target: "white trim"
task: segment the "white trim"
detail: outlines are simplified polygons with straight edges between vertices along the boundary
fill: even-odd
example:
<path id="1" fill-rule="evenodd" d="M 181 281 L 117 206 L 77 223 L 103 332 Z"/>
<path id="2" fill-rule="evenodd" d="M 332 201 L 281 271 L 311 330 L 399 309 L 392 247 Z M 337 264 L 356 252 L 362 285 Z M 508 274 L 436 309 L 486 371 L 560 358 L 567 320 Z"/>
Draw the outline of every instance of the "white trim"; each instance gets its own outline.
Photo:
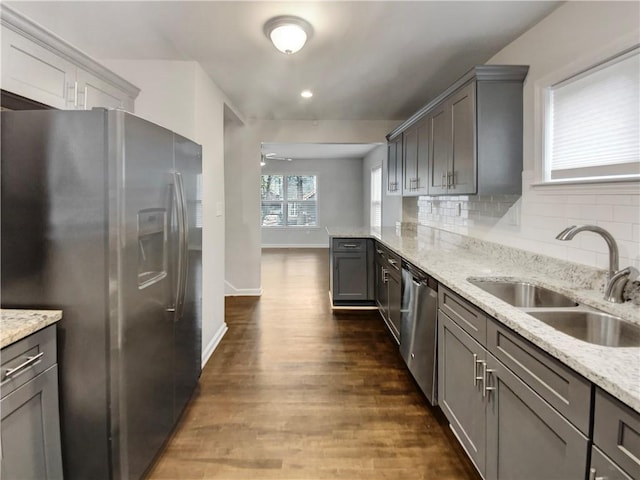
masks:
<path id="1" fill-rule="evenodd" d="M 328 249 L 330 245 L 326 244 L 262 244 L 261 247 L 262 249 L 267 248 L 280 249 L 293 248 L 300 249 L 307 248 L 311 248 L 315 249 L 320 248 Z"/>
<path id="2" fill-rule="evenodd" d="M 122 90 L 133 100 L 139 95 L 140 89 L 99 63 L 87 54 L 32 20 L 2 3 L 0 7 L 1 24 L 7 27 L 57 55 L 64 58 L 77 66 L 107 82 L 116 88 Z"/>
<path id="3" fill-rule="evenodd" d="M 586 70 L 624 51 L 638 46 L 637 32 L 632 32 L 609 43 L 596 50 L 591 50 L 579 58 L 569 62 L 535 81 L 533 87 L 533 93 L 534 99 L 533 110 L 533 153 L 534 181 L 536 185 L 545 184 L 544 188 L 556 188 L 556 186 L 548 187 L 545 178 L 545 128 L 547 88 L 559 82 Z M 583 187 L 590 187 L 593 185 L 583 183 Z M 598 193 L 591 188 L 590 193 Z M 554 194 L 560 194 L 560 190 L 556 190 Z"/>
<path id="4" fill-rule="evenodd" d="M 228 330 L 227 324 L 224 321 L 207 346 L 203 349 L 202 353 L 201 368 L 204 368 L 207 363 Z"/>
<path id="5" fill-rule="evenodd" d="M 226 287 L 225 296 L 262 296 L 263 290 L 261 287 L 256 289 L 239 289 L 234 286 L 229 282 L 225 279 L 225 285 Z"/>

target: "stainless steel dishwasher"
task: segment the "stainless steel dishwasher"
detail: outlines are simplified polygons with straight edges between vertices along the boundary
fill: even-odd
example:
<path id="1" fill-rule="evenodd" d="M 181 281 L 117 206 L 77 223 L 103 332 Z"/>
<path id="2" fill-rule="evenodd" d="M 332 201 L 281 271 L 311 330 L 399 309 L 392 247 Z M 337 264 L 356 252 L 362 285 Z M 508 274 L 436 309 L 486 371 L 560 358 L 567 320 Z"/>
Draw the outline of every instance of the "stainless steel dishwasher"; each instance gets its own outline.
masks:
<path id="1" fill-rule="evenodd" d="M 400 352 L 415 380 L 429 401 L 433 405 L 437 404 L 436 358 L 437 332 L 437 293 L 438 285 L 435 280 L 410 263 L 402 261 L 402 294 L 400 344 Z"/>

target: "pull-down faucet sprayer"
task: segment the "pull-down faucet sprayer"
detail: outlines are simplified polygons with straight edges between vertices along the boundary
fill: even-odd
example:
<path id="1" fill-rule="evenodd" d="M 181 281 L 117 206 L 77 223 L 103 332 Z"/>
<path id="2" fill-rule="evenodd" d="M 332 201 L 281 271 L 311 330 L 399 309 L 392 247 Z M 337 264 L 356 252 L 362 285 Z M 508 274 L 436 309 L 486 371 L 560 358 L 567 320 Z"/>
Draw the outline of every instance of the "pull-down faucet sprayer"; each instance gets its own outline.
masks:
<path id="1" fill-rule="evenodd" d="M 607 274 L 604 297 L 608 301 L 616 303 L 622 303 L 625 301 L 624 294 L 625 287 L 628 281 L 634 281 L 640 277 L 638 270 L 633 267 L 628 267 L 619 271 L 619 254 L 617 245 L 612 235 L 607 231 L 599 226 L 591 225 L 574 225 L 565 229 L 556 236 L 556 239 L 564 241 L 571 240 L 578 232 L 589 231 L 601 235 L 606 242 L 609 248 L 609 270 Z"/>

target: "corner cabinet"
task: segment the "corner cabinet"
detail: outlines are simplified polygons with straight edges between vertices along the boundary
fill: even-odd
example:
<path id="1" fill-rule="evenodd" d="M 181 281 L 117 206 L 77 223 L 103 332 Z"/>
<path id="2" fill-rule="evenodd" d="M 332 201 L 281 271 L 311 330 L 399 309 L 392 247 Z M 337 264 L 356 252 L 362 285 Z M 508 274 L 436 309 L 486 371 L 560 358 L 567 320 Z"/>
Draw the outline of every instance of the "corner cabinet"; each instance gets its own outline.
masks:
<path id="1" fill-rule="evenodd" d="M 55 324 L 2 349 L 2 371 L 0 385 L 2 396 L 0 401 L 1 419 L 0 441 L 2 456 L 0 463 L 1 477 L 8 479 L 29 479 L 50 480 L 63 478 L 61 451 L 58 394 L 58 379 L 56 357 L 56 345 Z"/>
<path id="2" fill-rule="evenodd" d="M 332 238 L 330 251 L 331 267 L 331 275 L 330 279 L 332 302 L 335 307 L 364 306 L 373 306 L 375 302 L 374 278 L 373 267 L 373 240 L 364 238 Z"/>
<path id="3" fill-rule="evenodd" d="M 2 41 L 2 74 L 0 78 L 0 85 L 3 90 L 58 109 L 90 109 L 94 107 L 119 108 L 130 112 L 134 112 L 134 102 L 140 90 L 136 87 L 98 63 L 71 45 L 5 5 L 1 5 L 0 10 Z"/>
<path id="4" fill-rule="evenodd" d="M 387 139 L 391 142 L 403 135 L 407 138 L 404 150 L 403 195 L 517 194 L 521 193 L 522 153 L 522 87 L 528 71 L 528 66 L 479 65 L 473 68 L 440 95 L 387 135 Z"/>
<path id="5" fill-rule="evenodd" d="M 441 286 L 439 293 L 438 380 L 439 404 L 451 424 L 451 428 L 480 473 L 487 480 L 505 480 L 543 478 L 547 480 L 585 479 L 587 468 L 591 384 L 561 363 L 538 350 L 516 334 L 507 329 L 449 290 Z"/>

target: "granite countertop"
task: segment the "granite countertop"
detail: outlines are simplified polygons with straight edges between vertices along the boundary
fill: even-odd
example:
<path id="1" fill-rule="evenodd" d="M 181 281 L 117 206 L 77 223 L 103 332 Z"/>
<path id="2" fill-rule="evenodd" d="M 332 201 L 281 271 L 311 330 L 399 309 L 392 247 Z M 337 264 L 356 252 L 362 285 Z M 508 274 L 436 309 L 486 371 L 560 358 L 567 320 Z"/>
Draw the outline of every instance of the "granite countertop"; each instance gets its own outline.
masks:
<path id="1" fill-rule="evenodd" d="M 28 336 L 62 319 L 62 311 L 58 310 L 33 310 L 11 309 L 0 309 L 0 348 L 3 348 Z"/>
<path id="2" fill-rule="evenodd" d="M 640 413 L 640 348 L 632 347 L 623 348 L 599 346 L 576 339 L 549 326 L 468 282 L 468 277 L 501 278 L 523 280 L 558 291 L 574 299 L 579 303 L 616 315 L 640 326 L 640 307 L 631 303 L 615 304 L 603 300 L 602 278 L 584 273 L 601 271 L 491 243 L 484 242 L 428 227 L 418 227 L 418 231 L 403 231 L 391 228 L 347 228 L 327 228 L 330 237 L 368 237 L 376 239 L 432 276 L 442 284 L 466 298 L 490 315 Z"/>

